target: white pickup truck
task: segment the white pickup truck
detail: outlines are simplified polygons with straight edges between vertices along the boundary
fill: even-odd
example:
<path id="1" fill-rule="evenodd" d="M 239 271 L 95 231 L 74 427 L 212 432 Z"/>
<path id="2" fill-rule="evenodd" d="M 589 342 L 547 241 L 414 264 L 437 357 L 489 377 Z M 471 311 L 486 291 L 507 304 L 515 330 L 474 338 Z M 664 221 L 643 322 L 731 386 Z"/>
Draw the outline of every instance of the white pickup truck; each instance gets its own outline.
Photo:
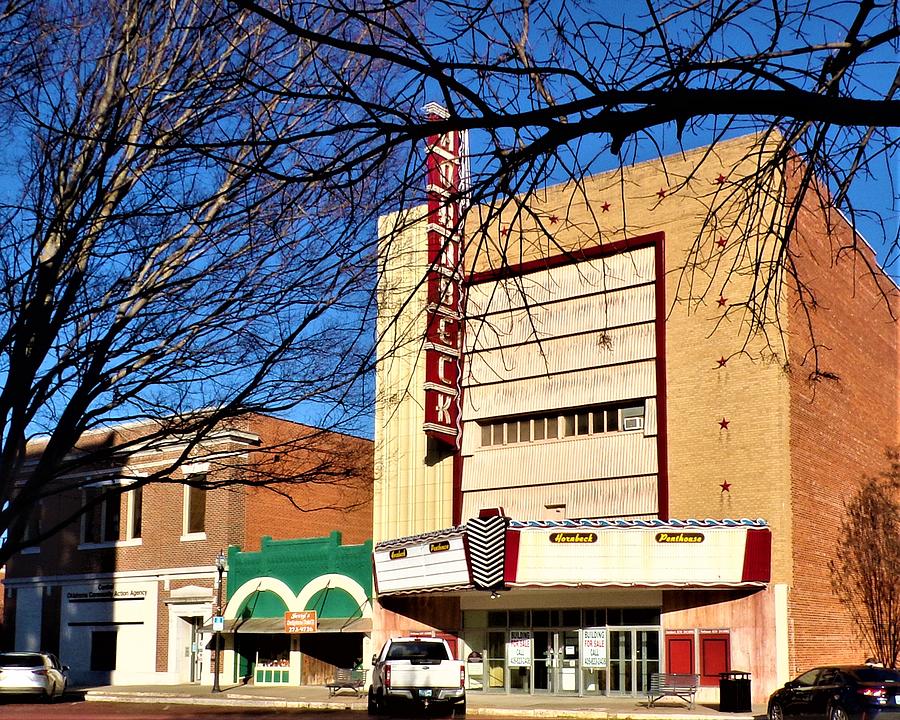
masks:
<path id="1" fill-rule="evenodd" d="M 466 711 L 465 668 L 463 661 L 454 660 L 449 645 L 444 639 L 433 637 L 401 637 L 388 640 L 379 654 L 373 657 L 373 673 L 368 695 L 368 712 L 372 715 L 388 713 L 399 702 L 415 703 L 425 708 L 433 704 L 445 705 L 458 717 L 464 716 Z"/>

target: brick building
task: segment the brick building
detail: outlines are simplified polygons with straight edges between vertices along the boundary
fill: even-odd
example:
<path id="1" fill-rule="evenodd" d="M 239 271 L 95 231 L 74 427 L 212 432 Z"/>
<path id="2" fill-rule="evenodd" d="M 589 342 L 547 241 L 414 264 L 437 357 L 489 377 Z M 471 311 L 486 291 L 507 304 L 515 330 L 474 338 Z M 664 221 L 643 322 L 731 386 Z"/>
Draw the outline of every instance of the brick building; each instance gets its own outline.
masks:
<path id="1" fill-rule="evenodd" d="M 654 671 L 699 673 L 702 700 L 715 700 L 720 671 L 750 671 L 756 701 L 797 672 L 822 661 L 860 661 L 866 656 L 845 610 L 832 593 L 828 561 L 834 553 L 844 501 L 863 476 L 882 470 L 885 449 L 900 442 L 900 300 L 897 286 L 879 270 L 873 252 L 815 192 L 802 200 L 796 221 L 786 216 L 801 168 L 789 159 L 766 185 L 755 172 L 775 147 L 751 136 L 543 190 L 522 206 L 512 203 L 485 223 L 486 208 L 471 208 L 466 242 L 453 234 L 459 139 L 451 135 L 431 139 L 428 207 L 382 218 L 381 343 L 376 405 L 374 526 L 376 607 L 373 642 L 401 632 L 434 630 L 456 640 L 461 657 L 470 657 L 470 691 L 641 695 Z M 779 235 L 791 223 L 790 254 L 780 255 Z M 786 280 L 761 293 L 769 269 Z"/>
<path id="2" fill-rule="evenodd" d="M 326 535 L 339 527 L 348 543 L 360 544 L 371 537 L 371 441 L 324 431 L 268 416 L 254 415 L 217 430 L 196 447 L 169 482 L 155 482 L 110 499 L 38 546 L 25 550 L 8 562 L 5 589 L 7 636 L 17 650 L 38 649 L 56 652 L 72 669 L 72 682 L 90 684 L 211 682 L 210 632 L 205 629 L 216 609 L 217 555 L 233 546 L 257 551 L 262 535 L 276 540 Z M 135 449 L 120 455 L 114 465 L 89 471 L 79 490 L 59 493 L 43 500 L 38 521 L 47 528 L 74 503 L 82 503 L 95 489 L 154 472 L 186 449 L 183 443 L 170 442 L 161 449 Z M 273 488 L 232 485 L 204 490 L 181 483 L 192 480 L 222 481 L 239 478 L 247 481 L 305 479 L 313 482 L 277 484 Z M 84 438 L 85 443 L 102 442 L 114 447 L 142 429 L 124 426 Z"/>

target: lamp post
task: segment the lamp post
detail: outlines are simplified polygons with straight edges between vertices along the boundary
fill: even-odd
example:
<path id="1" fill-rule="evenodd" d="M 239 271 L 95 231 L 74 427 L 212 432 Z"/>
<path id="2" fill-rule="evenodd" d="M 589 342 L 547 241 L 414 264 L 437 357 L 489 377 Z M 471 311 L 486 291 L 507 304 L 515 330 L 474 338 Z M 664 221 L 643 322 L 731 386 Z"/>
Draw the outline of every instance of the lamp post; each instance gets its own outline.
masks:
<path id="1" fill-rule="evenodd" d="M 224 552 L 220 550 L 215 560 L 217 572 L 216 589 L 217 587 L 216 616 L 221 616 L 222 612 L 222 583 L 226 560 Z M 221 636 L 221 632 L 217 629 L 214 634 L 214 643 L 215 651 L 213 684 L 212 691 L 213 693 L 221 691 L 219 679 L 220 674 Z"/>

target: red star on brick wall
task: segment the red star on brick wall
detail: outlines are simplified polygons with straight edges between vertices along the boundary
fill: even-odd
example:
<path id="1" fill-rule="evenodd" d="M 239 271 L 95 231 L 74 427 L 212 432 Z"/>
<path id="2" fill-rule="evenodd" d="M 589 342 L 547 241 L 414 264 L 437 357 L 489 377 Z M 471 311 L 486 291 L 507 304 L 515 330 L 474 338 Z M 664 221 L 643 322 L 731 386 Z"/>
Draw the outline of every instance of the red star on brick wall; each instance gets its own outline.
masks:
<path id="1" fill-rule="evenodd" d="M 664 188 L 660 188 L 660 190 L 656 193 L 659 198 L 662 199 L 666 197 L 666 189 Z"/>
<path id="2" fill-rule="evenodd" d="M 551 225 L 557 225 L 560 219 L 556 214 L 549 216 L 549 221 Z"/>
<path id="3" fill-rule="evenodd" d="M 727 303 L 727 298 L 723 297 L 721 294 L 717 301 L 718 306 L 721 307 L 725 307 Z"/>
<path id="4" fill-rule="evenodd" d="M 720 429 L 722 429 L 727 430 L 730 423 L 731 422 L 724 417 L 719 421 Z"/>
<path id="5" fill-rule="evenodd" d="M 726 247 L 727 242 L 726 238 L 722 236 L 720 236 L 716 241 L 716 245 L 717 245 L 722 248 Z"/>
<path id="6" fill-rule="evenodd" d="M 723 492 L 730 492 L 731 483 L 727 482 L 728 481 L 723 481 L 720 485 L 722 493 Z"/>
<path id="7" fill-rule="evenodd" d="M 605 202 L 601 205 L 601 209 L 604 213 L 609 211 L 610 207 L 610 203 L 609 202 Z"/>
<path id="8" fill-rule="evenodd" d="M 725 367 L 727 364 L 727 359 L 723 356 L 717 361 L 719 369 L 720 368 Z"/>
<path id="9" fill-rule="evenodd" d="M 724 184 L 727 180 L 727 177 L 720 173 L 717 177 L 716 179 L 716 183 L 720 185 Z"/>

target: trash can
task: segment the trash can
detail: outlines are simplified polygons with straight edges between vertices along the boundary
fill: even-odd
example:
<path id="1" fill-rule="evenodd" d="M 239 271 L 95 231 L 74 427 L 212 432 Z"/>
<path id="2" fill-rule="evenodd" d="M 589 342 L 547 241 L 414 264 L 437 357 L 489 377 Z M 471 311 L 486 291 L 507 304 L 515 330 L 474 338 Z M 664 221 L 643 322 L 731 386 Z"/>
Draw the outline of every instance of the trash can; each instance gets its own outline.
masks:
<path id="1" fill-rule="evenodd" d="M 719 708 L 720 712 L 751 712 L 751 673 L 742 671 L 732 671 L 719 674 L 719 693 L 720 697 Z"/>

